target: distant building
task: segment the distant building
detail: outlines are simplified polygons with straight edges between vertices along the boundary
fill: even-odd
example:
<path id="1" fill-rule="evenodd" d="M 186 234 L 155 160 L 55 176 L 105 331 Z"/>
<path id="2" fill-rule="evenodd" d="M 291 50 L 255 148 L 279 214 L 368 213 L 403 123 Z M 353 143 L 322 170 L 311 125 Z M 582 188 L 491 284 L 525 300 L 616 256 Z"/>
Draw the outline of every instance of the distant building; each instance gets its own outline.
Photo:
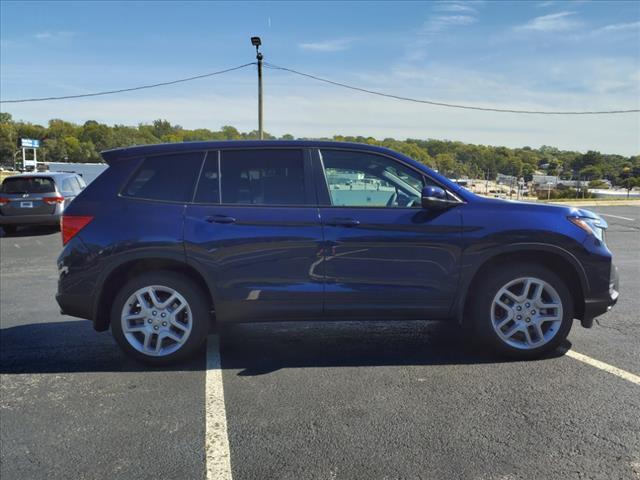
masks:
<path id="1" fill-rule="evenodd" d="M 76 173 L 83 177 L 83 178 L 87 184 L 91 183 L 96 178 L 105 170 L 109 167 L 104 163 L 78 163 L 56 162 L 48 162 L 47 165 L 49 171 L 54 172 L 61 172 Z"/>
<path id="2" fill-rule="evenodd" d="M 537 186 L 540 185 L 546 185 L 550 183 L 553 185 L 557 185 L 559 180 L 559 176 L 543 175 L 538 175 L 534 174 L 532 177 L 532 183 Z"/>
<path id="3" fill-rule="evenodd" d="M 498 184 L 513 185 L 517 184 L 518 180 L 516 176 L 507 175 L 499 173 L 497 174 L 497 178 L 496 180 Z"/>

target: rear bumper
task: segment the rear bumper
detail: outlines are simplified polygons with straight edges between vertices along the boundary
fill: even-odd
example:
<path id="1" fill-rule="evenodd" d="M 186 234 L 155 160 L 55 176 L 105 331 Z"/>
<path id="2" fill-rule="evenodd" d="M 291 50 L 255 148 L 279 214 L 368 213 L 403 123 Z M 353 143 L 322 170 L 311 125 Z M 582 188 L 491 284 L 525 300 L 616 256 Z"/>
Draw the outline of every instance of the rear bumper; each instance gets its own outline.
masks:
<path id="1" fill-rule="evenodd" d="M 593 324 L 595 318 L 607 312 L 617 303 L 619 296 L 619 279 L 617 267 L 612 264 L 611 269 L 609 288 L 609 291 L 603 295 L 585 299 L 584 314 L 581 323 L 583 327 L 590 328 Z"/>
<path id="2" fill-rule="evenodd" d="M 60 307 L 60 311 L 62 314 L 90 320 L 92 315 L 91 302 L 87 302 L 87 295 L 80 295 L 57 293 L 55 299 Z"/>
<path id="3" fill-rule="evenodd" d="M 11 215 L 13 216 L 0 215 L 0 226 L 3 225 L 59 225 L 60 221 L 61 215 L 57 214 L 49 214 L 45 215 Z"/>

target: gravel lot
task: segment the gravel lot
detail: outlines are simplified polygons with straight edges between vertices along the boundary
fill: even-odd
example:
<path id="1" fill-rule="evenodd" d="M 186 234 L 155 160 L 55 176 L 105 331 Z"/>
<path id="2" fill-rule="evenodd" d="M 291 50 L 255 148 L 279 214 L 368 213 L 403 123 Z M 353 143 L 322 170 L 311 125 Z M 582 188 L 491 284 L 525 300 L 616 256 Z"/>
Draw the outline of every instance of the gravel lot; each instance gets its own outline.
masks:
<path id="1" fill-rule="evenodd" d="M 542 361 L 508 362 L 486 355 L 464 340 L 457 326 L 430 322 L 348 322 L 317 324 L 308 323 L 234 326 L 222 332 L 220 352 L 231 465 L 233 479 L 414 479 L 640 479 L 640 386 L 563 354 L 563 350 Z M 61 247 L 60 234 L 44 229 L 31 229 L 0 239 L 0 478 L 4 479 L 53 478 L 205 478 L 207 457 L 206 354 L 175 369 L 151 370 L 124 359 L 109 334 L 94 332 L 89 322 L 60 315 L 54 299 L 57 275 L 54 261 Z M 618 305 L 589 331 L 575 324 L 565 347 L 640 376 L 640 207 L 594 207 L 610 224 L 608 239 L 621 275 L 621 297 Z"/>

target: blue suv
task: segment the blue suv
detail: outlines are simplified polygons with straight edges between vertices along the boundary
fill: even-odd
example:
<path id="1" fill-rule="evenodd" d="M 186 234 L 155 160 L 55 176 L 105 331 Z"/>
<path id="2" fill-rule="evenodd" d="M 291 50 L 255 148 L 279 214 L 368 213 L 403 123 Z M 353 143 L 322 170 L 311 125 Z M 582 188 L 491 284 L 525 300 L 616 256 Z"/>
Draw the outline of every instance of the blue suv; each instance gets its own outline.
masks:
<path id="1" fill-rule="evenodd" d="M 586 327 L 615 304 L 618 296 L 617 273 L 605 241 L 606 222 L 594 213 L 574 208 L 504 201 L 477 196 L 406 156 L 387 149 L 367 145 L 311 141 L 252 141 L 244 142 L 202 142 L 131 147 L 102 153 L 110 167 L 68 206 L 62 220 L 63 250 L 58 260 L 59 280 L 57 299 L 63 313 L 91 320 L 98 331 L 110 329 L 119 345 L 134 358 L 153 364 L 167 364 L 189 356 L 201 347 L 212 323 L 300 320 L 383 319 L 446 319 L 461 323 L 493 351 L 519 358 L 535 358 L 555 348 L 565 339 L 575 318 Z"/>

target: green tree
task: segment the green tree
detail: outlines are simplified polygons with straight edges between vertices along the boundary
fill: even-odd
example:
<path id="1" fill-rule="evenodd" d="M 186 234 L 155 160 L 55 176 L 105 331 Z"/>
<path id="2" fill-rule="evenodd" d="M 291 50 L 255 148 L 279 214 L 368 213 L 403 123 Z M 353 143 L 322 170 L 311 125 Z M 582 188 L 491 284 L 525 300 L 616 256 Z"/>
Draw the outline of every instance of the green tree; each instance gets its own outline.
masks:
<path id="1" fill-rule="evenodd" d="M 7 166 L 13 166 L 13 156 L 17 149 L 17 131 L 12 123 L 2 121 L 4 122 L 0 122 L 0 165 Z"/>
<path id="2" fill-rule="evenodd" d="M 446 176 L 451 176 L 457 169 L 456 161 L 454 155 L 450 153 L 441 153 L 436 155 L 435 160 L 436 167 L 438 172 Z"/>
<path id="3" fill-rule="evenodd" d="M 590 165 L 580 170 L 580 175 L 583 179 L 587 180 L 591 180 L 598 179 L 602 177 L 602 167 L 598 165 Z"/>
<path id="4" fill-rule="evenodd" d="M 621 186 L 627 190 L 627 198 L 629 198 L 630 193 L 633 188 L 635 187 L 639 187 L 640 185 L 640 177 L 628 177 L 621 181 Z"/>
<path id="5" fill-rule="evenodd" d="M 80 130 L 79 140 L 86 143 L 92 143 L 97 151 L 107 150 L 115 147 L 113 129 L 112 129 L 106 125 L 93 121 L 87 121 Z"/>

